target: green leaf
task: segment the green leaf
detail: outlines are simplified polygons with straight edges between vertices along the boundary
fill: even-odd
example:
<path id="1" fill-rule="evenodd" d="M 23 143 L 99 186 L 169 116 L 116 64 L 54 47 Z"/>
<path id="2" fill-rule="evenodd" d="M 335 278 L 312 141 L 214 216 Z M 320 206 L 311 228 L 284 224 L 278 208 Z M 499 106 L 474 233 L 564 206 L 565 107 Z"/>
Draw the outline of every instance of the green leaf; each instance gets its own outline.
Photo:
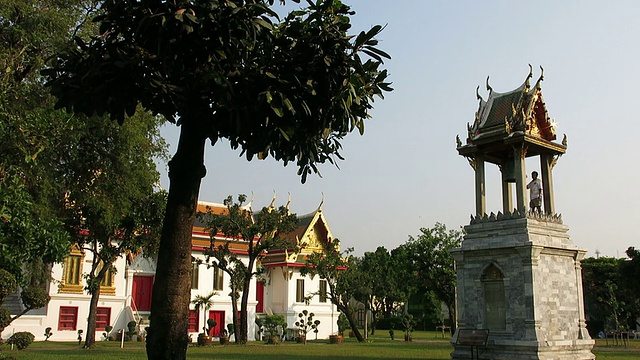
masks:
<path id="1" fill-rule="evenodd" d="M 279 117 L 283 117 L 284 115 L 283 109 L 280 107 L 273 106 L 271 107 L 275 114 Z"/>

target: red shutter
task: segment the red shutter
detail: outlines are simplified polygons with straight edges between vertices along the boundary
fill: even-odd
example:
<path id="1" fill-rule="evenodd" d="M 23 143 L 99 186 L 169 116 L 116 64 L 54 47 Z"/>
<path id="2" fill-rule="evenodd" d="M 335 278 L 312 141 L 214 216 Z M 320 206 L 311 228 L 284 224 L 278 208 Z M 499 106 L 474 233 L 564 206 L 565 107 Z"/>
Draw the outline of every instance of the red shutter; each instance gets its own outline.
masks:
<path id="1" fill-rule="evenodd" d="M 263 313 L 264 311 L 264 286 L 261 282 L 256 282 L 256 298 L 257 302 L 256 309 L 256 313 Z"/>
<path id="2" fill-rule="evenodd" d="M 199 332 L 198 326 L 199 327 L 198 321 L 199 319 L 198 313 L 194 310 L 189 309 L 188 328 L 188 332 Z"/>
<path id="3" fill-rule="evenodd" d="M 110 325 L 110 322 L 111 308 L 102 307 L 98 307 L 96 310 L 96 330 L 103 331 L 105 331 L 107 325 Z"/>
<path id="4" fill-rule="evenodd" d="M 58 327 L 58 331 L 69 330 L 76 330 L 78 307 L 60 307 Z"/>

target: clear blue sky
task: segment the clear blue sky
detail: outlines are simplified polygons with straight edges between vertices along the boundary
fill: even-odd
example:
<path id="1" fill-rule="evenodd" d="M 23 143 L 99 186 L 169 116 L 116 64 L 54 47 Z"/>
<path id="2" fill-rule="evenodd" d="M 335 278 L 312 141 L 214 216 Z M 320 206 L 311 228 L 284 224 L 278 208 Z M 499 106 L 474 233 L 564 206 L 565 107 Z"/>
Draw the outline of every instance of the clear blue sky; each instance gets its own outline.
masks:
<path id="1" fill-rule="evenodd" d="M 469 216 L 474 210 L 474 174 L 466 160 L 457 154 L 455 136 L 466 138 L 466 123 L 472 122 L 478 105 L 474 89 L 479 85 L 485 99 L 484 82 L 488 75 L 494 91 L 505 92 L 520 86 L 529 72 L 528 63 L 534 66 L 534 79 L 538 78 L 540 64 L 546 70 L 542 88 L 549 115 L 557 121 L 559 138 L 566 133 L 569 147 L 554 169 L 556 211 L 561 213 L 573 241 L 593 256 L 597 248 L 602 255 L 622 257 L 628 246 L 639 246 L 640 195 L 637 184 L 640 174 L 636 152 L 639 123 L 638 96 L 640 79 L 640 4 L 636 1 L 572 1 L 485 1 L 347 0 L 356 14 L 353 19 L 353 31 L 367 30 L 375 24 L 388 24 L 378 40 L 392 58 L 386 63 L 395 91 L 377 101 L 363 136 L 353 133 L 343 142 L 345 161 L 339 162 L 340 170 L 328 164 L 321 167 L 322 177 L 311 176 L 303 186 L 293 166 L 284 167 L 272 159 L 248 162 L 224 142 L 208 148 L 206 155 L 207 175 L 203 180 L 200 199 L 219 203 L 228 195 L 255 193 L 255 207 L 267 205 L 276 191 L 278 204 L 284 204 L 291 192 L 291 209 L 301 215 L 315 210 L 325 194 L 324 211 L 334 236 L 340 238 L 344 247 L 354 247 L 357 255 L 381 246 L 391 249 L 406 241 L 409 235 L 417 235 L 420 229 L 441 221 L 450 229 L 469 224 Z M 487 210 L 496 212 L 501 209 L 498 169 L 488 165 Z M 171 124 L 162 130 L 174 153 L 178 129 Z M 527 173 L 540 168 L 535 161 L 527 163 Z M 167 171 L 163 171 L 163 186 L 168 188 Z"/>

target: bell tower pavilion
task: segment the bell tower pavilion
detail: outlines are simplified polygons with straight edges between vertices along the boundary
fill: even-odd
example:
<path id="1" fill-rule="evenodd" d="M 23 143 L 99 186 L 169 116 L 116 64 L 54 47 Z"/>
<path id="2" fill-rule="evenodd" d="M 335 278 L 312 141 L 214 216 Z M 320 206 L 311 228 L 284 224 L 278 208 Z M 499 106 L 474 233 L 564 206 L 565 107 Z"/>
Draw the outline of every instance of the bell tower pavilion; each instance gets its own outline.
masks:
<path id="1" fill-rule="evenodd" d="M 533 72 L 530 66 L 530 72 L 522 85 L 512 91 L 499 93 L 492 89 L 487 78 L 486 86 L 489 93 L 485 102 L 476 89 L 479 106 L 473 125 L 467 125 L 468 132 L 465 144 L 457 137 L 457 152 L 468 160 L 475 173 L 475 210 L 460 248 L 451 251 L 456 261 L 457 285 L 458 329 L 487 329 L 489 333 L 486 346 L 479 349 L 479 359 L 535 359 L 554 360 L 595 359 L 591 352 L 594 342 L 589 336 L 585 324 L 581 269 L 581 261 L 586 252 L 572 243 L 561 215 L 556 213 L 552 171 L 558 160 L 567 150 L 566 135 L 559 144 L 556 140 L 555 122 L 549 117 L 542 94 L 543 75 L 532 85 Z M 485 167 L 489 164 L 497 165 L 501 173 L 502 210 L 487 214 L 485 192 Z M 539 157 L 542 192 L 542 208 L 539 212 L 529 208 L 525 159 L 531 157 Z M 471 359 L 473 354 L 470 347 L 456 343 L 457 333 L 452 340 L 454 348 L 450 359 Z"/>

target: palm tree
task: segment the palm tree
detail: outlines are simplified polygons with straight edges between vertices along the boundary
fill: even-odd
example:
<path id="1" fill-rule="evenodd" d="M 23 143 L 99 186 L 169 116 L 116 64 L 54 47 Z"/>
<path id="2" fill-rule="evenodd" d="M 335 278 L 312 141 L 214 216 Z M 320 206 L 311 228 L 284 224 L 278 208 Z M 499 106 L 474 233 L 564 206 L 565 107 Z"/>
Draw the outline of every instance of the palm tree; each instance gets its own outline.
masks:
<path id="1" fill-rule="evenodd" d="M 219 294 L 215 291 L 213 291 L 207 295 L 196 295 L 192 301 L 192 304 L 194 304 L 196 313 L 202 308 L 203 310 L 203 335 L 209 335 L 206 332 L 206 313 L 214 304 L 213 300 L 213 296 Z"/>

